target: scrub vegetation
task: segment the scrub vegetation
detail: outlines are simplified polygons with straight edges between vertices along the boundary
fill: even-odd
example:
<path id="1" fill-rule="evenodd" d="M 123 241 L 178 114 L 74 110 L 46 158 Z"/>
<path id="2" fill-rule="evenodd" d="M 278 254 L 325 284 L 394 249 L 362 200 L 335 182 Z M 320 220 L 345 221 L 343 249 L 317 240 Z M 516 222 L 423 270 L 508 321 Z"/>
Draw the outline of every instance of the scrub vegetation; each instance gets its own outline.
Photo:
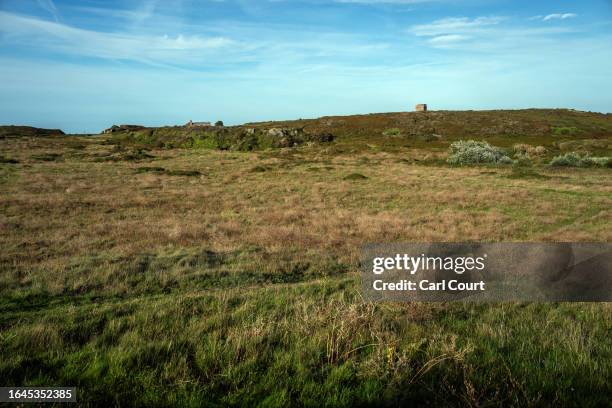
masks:
<path id="1" fill-rule="evenodd" d="M 491 145 L 486 142 L 481 142 L 470 140 L 466 141 L 459 141 L 451 144 L 449 156 L 447 160 L 449 164 L 465 165 L 468 164 L 512 164 L 512 159 L 509 158 L 502 149 Z"/>
<path id="2" fill-rule="evenodd" d="M 609 404 L 612 352 L 612 307 L 606 303 L 503 304 L 369 303 L 360 296 L 359 247 L 370 242 L 558 241 L 611 242 L 612 179 L 608 167 L 550 167 L 551 158 L 585 145 L 596 158 L 609 156 L 612 116 L 568 111 L 522 111 L 492 114 L 477 112 L 429 112 L 425 114 L 391 114 L 317 119 L 320 129 L 306 121 L 246 125 L 253 128 L 304 129 L 310 135 L 334 134 L 333 140 L 298 143 L 289 147 L 260 146 L 252 151 L 136 143 L 127 133 L 87 137 L 57 135 L 9 137 L 0 140 L 0 370 L 3 385 L 77 386 L 82 404 L 115 405 L 251 406 L 323 405 L 336 406 L 411 404 L 486 406 L 604 406 Z M 515 162 L 517 154 L 530 155 L 530 164 L 453 166 L 447 163 L 450 142 L 473 139 L 501 147 Z M 429 114 L 440 122 L 431 129 L 422 123 Z M 452 130 L 463 119 L 464 125 L 481 133 Z M 567 136 L 549 126 L 577 128 Z M 384 130 L 401 128 L 399 136 L 387 137 Z M 512 134 L 495 126 L 508 121 Z"/>

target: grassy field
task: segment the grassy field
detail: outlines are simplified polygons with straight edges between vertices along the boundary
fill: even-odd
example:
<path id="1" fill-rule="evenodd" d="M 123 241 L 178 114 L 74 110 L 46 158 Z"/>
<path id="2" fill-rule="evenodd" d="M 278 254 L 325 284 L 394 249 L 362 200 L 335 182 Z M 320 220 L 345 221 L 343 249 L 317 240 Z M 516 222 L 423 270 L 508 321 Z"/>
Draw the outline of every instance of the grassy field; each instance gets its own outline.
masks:
<path id="1" fill-rule="evenodd" d="M 359 247 L 368 242 L 499 241 L 612 241 L 612 180 L 609 168 L 555 169 L 542 165 L 525 168 L 509 166 L 452 167 L 444 163 L 445 147 L 429 148 L 423 140 L 407 143 L 395 138 L 369 139 L 362 134 L 353 145 L 343 136 L 329 145 L 244 152 L 203 149 L 154 149 L 143 151 L 109 144 L 110 136 L 80 137 L 73 136 L 0 138 L 0 369 L 1 385 L 77 385 L 81 402 L 99 405 L 217 406 L 236 405 L 286 406 L 292 403 L 311 406 L 393 405 L 418 401 L 420 405 L 513 406 L 604 406 L 610 403 L 612 371 L 612 306 L 603 303 L 499 304 L 372 303 L 362 300 L 359 281 Z M 586 139 L 605 138 L 594 131 Z M 608 119 L 596 129 L 608 129 Z"/>

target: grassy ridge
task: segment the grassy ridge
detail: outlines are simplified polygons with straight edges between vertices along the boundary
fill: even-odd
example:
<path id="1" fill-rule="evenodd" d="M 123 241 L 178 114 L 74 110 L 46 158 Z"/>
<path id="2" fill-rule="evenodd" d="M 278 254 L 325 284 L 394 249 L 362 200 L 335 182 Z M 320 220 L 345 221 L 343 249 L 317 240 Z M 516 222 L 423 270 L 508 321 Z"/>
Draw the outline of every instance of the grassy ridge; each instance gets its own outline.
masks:
<path id="1" fill-rule="evenodd" d="M 485 111 L 445 111 L 389 113 L 304 119 L 289 121 L 265 122 L 226 127 L 171 127 L 149 128 L 113 133 L 112 142 L 124 145 L 158 148 L 203 148 L 245 151 L 298 146 L 307 143 L 328 144 L 334 137 L 336 141 L 331 149 L 338 153 L 352 153 L 375 149 L 387 151 L 397 151 L 403 148 L 420 149 L 432 152 L 446 150 L 452 142 L 464 139 L 485 140 L 494 145 L 509 148 L 518 143 L 544 147 L 551 151 L 558 152 L 578 150 L 605 156 L 612 152 L 609 136 L 612 132 L 612 115 L 559 109 L 555 110 L 531 109 L 527 110 Z"/>
<path id="2" fill-rule="evenodd" d="M 272 126 L 303 127 L 307 133 L 330 132 L 339 139 L 336 147 L 339 151 L 353 152 L 369 148 L 373 141 L 377 147 L 395 151 L 399 147 L 421 148 L 427 150 L 445 149 L 454 141 L 465 139 L 485 140 L 492 144 L 507 148 L 517 143 L 524 143 L 534 145 L 542 145 L 548 148 L 564 150 L 591 149 L 594 154 L 610 155 L 612 148 L 609 137 L 612 132 L 612 114 L 606 114 L 559 109 L 527 109 L 521 110 L 459 111 L 402 112 L 346 116 L 333 116 L 292 121 L 253 123 L 244 126 L 268 127 Z"/>
<path id="3" fill-rule="evenodd" d="M 64 135 L 64 132 L 58 129 L 46 129 L 38 128 L 27 126 L 0 126 L 0 139 L 8 138 L 23 137 L 39 137 L 56 136 L 60 136 Z"/>
<path id="4" fill-rule="evenodd" d="M 366 242 L 491 241 L 610 241 L 612 190 L 608 169 L 592 168 L 449 167 L 442 159 L 444 141 L 417 141 L 425 146 L 438 142 L 441 150 L 386 144 L 387 136 L 349 138 L 340 134 L 335 142 L 253 152 L 221 151 L 214 149 L 138 149 L 132 146 L 108 144 L 109 136 L 0 140 L 0 198 L 0 375 L 4 385 L 75 385 L 80 388 L 79 401 L 92 404 L 217 406 L 232 405 L 391 405 L 424 400 L 433 405 L 540 405 L 601 406 L 607 404 L 610 376 L 612 313 L 609 304 L 409 304 L 364 302 L 359 293 L 359 246 Z"/>

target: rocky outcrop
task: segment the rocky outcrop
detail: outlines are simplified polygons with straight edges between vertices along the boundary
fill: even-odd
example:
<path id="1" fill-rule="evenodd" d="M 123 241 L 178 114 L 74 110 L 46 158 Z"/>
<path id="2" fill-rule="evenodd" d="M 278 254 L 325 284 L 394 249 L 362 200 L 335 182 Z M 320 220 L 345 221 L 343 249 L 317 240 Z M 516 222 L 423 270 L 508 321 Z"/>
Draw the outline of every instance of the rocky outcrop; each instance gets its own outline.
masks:
<path id="1" fill-rule="evenodd" d="M 105 129 L 102 133 L 107 134 L 121 132 L 137 131 L 140 130 L 145 129 L 145 127 L 140 125 L 127 125 L 123 124 L 125 125 L 114 125 L 109 128 Z"/>
<path id="2" fill-rule="evenodd" d="M 303 127 L 236 126 L 224 127 L 185 127 L 181 126 L 154 128 L 142 128 L 135 130 L 124 125 L 111 127 L 105 132 L 113 134 L 113 138 L 120 143 L 143 146 L 150 146 L 160 148 L 174 148 L 178 147 L 187 148 L 209 148 L 223 150 L 250 151 L 274 148 L 290 148 L 313 143 L 327 143 L 334 140 L 334 136 L 328 132 L 320 132 L 314 133 L 306 132 Z"/>

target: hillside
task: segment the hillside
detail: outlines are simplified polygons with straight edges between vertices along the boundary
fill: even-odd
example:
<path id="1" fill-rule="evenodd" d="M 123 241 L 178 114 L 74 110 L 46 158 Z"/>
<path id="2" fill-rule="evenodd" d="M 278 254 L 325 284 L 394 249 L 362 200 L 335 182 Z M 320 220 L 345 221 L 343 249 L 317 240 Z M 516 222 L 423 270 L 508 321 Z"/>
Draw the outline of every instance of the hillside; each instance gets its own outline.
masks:
<path id="1" fill-rule="evenodd" d="M 65 134 L 62 130 L 58 129 L 47 129 L 39 128 L 28 126 L 16 126 L 11 125 L 7 126 L 0 126 L 0 138 L 17 137 L 30 137 L 53 136 L 59 136 Z"/>
<path id="2" fill-rule="evenodd" d="M 405 112 L 385 113 L 345 116 L 327 116 L 316 119 L 302 119 L 293 121 L 252 123 L 244 126 L 278 126 L 303 127 L 308 131 L 330 131 L 339 136 L 377 136 L 387 129 L 398 128 L 404 136 L 427 136 L 436 134 L 447 138 L 480 137 L 499 137 L 524 136 L 528 137 L 561 136 L 574 136 L 582 138 L 597 138 L 610 136 L 612 132 L 612 115 L 563 109 L 525 109 L 521 110 L 456 111 Z"/>
<path id="3" fill-rule="evenodd" d="M 152 128 L 114 133 L 112 137 L 116 142 L 155 147 L 204 147 L 234 150 L 257 150 L 273 147 L 291 147 L 310 142 L 327 143 L 334 140 L 334 151 L 353 153 L 357 151 L 377 149 L 389 151 L 405 148 L 418 148 L 430 150 L 445 150 L 451 142 L 462 139 L 486 140 L 491 143 L 503 147 L 510 147 L 517 143 L 525 143 L 544 146 L 551 151 L 582 150 L 600 154 L 609 154 L 612 131 L 612 115 L 563 109 L 528 109 L 520 110 L 462 111 L 397 112 L 347 116 L 328 116 L 315 119 L 305 119 L 248 123 L 241 126 L 193 128 L 179 126 L 173 127 Z"/>
<path id="4" fill-rule="evenodd" d="M 578 146 L 584 146 L 599 152 L 607 152 L 610 148 L 609 142 L 612 136 L 612 115 L 563 109 L 526 109 L 522 110 L 456 111 L 403 112 L 343 116 L 328 116 L 315 119 L 275 122 L 263 122 L 244 125 L 262 127 L 274 126 L 303 127 L 306 132 L 328 132 L 337 137 L 342 146 L 355 148 L 376 142 L 385 149 L 396 147 L 446 148 L 451 142 L 462 139 L 486 140 L 493 144 L 504 147 L 509 147 L 517 143 L 526 143 L 564 150 Z"/>

